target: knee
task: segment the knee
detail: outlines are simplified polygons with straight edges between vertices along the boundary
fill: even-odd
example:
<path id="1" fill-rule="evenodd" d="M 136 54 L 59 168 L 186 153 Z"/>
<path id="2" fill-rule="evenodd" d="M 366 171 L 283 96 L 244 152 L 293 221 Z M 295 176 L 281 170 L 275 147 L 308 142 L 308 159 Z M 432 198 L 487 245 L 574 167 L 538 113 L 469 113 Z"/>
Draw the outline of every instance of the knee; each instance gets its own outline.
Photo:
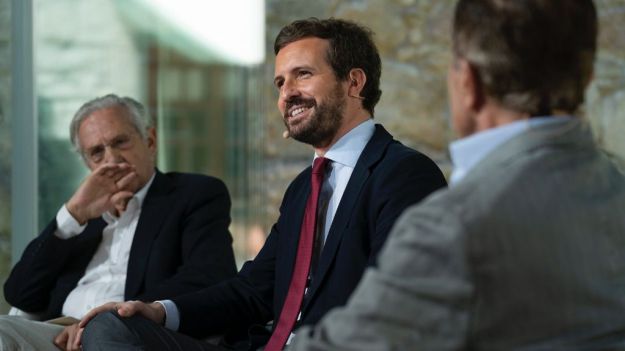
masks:
<path id="1" fill-rule="evenodd" d="M 108 311 L 99 314 L 90 321 L 86 326 L 81 336 L 81 340 L 83 347 L 89 347 L 89 345 L 95 345 L 104 340 L 109 340 L 113 339 L 113 336 L 119 335 L 126 327 L 116 312 Z"/>

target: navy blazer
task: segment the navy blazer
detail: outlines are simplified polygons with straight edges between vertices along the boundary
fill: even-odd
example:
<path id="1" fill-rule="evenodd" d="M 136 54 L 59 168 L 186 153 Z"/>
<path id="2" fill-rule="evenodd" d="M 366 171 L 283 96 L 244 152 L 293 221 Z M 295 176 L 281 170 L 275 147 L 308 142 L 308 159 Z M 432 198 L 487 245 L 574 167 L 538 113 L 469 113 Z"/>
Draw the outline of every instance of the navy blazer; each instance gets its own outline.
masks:
<path id="1" fill-rule="evenodd" d="M 157 171 L 144 201 L 130 251 L 125 290 L 125 300 L 136 299 L 146 301 L 169 298 L 214 284 L 235 275 L 236 269 L 232 247 L 232 238 L 228 230 L 230 222 L 230 197 L 222 181 L 209 176 L 177 173 L 162 173 Z M 82 277 L 102 238 L 102 232 L 106 225 L 102 217 L 90 221 L 82 234 L 66 240 L 57 238 L 54 234 L 58 225 L 54 219 L 26 248 L 20 260 L 15 266 L 4 286 L 5 298 L 10 304 L 27 312 L 42 313 L 45 319 L 61 316 L 63 303 Z"/>
<path id="2" fill-rule="evenodd" d="M 376 124 L 376 130 L 358 160 L 337 210 L 318 264 L 317 272 L 305 299 L 299 325 L 314 324 L 330 309 L 344 304 L 358 283 L 366 267 L 375 264 L 376 257 L 397 217 L 408 207 L 446 184 L 444 176 L 432 160 L 394 140 L 382 126 Z M 172 299 L 180 311 L 180 332 L 197 337 L 201 337 L 265 323 L 279 316 L 288 290 L 294 265 L 303 214 L 310 189 L 311 167 L 307 167 L 291 184 L 286 192 L 280 210 L 280 216 L 257 257 L 244 265 L 237 277 L 212 287 Z"/>

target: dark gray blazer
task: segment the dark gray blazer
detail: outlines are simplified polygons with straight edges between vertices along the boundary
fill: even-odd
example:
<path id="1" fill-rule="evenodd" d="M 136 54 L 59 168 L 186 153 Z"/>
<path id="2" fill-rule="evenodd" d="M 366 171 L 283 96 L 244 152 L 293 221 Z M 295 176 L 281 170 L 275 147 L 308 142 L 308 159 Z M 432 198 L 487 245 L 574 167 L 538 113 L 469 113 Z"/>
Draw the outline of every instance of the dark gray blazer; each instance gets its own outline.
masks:
<path id="1" fill-rule="evenodd" d="M 331 311 L 312 334 L 310 329 L 301 330 L 290 350 L 625 350 L 625 176 L 616 163 L 596 146 L 587 123 L 578 119 L 566 123 L 537 127 L 508 141 L 482 161 L 460 182 L 447 190 L 442 190 L 405 212 L 398 221 L 379 257 L 379 267 L 369 269 L 345 308 Z"/>

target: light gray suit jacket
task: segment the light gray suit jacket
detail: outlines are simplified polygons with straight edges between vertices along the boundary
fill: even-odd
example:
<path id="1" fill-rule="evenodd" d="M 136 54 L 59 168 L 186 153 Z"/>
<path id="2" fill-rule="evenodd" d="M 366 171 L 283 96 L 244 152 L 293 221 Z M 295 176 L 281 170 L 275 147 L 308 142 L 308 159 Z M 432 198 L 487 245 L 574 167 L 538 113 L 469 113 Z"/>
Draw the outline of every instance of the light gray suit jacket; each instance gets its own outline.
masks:
<path id="1" fill-rule="evenodd" d="M 346 307 L 330 312 L 315 330 L 302 329 L 288 350 L 625 350 L 625 177 L 621 168 L 595 145 L 588 124 L 577 119 L 566 123 L 537 127 L 510 140 L 489 155 L 459 183 L 449 189 L 437 192 L 422 203 L 407 210 L 398 221 L 379 258 L 379 267 L 369 269 Z"/>

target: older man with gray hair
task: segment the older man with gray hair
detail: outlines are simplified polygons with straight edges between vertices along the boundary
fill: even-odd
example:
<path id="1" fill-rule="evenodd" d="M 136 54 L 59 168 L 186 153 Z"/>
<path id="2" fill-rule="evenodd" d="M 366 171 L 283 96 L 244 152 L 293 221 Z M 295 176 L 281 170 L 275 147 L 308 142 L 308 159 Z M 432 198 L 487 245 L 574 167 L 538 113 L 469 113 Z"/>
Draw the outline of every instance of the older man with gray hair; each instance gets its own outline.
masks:
<path id="1" fill-rule="evenodd" d="M 75 114 L 70 127 L 70 139 L 91 172 L 40 235 L 29 244 L 4 285 L 5 297 L 10 304 L 43 320 L 55 319 L 61 324 L 32 321 L 12 316 L 0 317 L 0 348 L 11 350 L 46 350 L 71 349 L 78 330 L 75 322 L 93 307 L 109 301 L 130 300 L 150 301 L 169 298 L 215 284 L 234 275 L 236 270 L 228 228 L 230 221 L 230 199 L 223 181 L 208 176 L 177 173 L 161 173 L 155 168 L 156 132 L 152 122 L 142 105 L 133 99 L 110 94 L 87 102 Z"/>

